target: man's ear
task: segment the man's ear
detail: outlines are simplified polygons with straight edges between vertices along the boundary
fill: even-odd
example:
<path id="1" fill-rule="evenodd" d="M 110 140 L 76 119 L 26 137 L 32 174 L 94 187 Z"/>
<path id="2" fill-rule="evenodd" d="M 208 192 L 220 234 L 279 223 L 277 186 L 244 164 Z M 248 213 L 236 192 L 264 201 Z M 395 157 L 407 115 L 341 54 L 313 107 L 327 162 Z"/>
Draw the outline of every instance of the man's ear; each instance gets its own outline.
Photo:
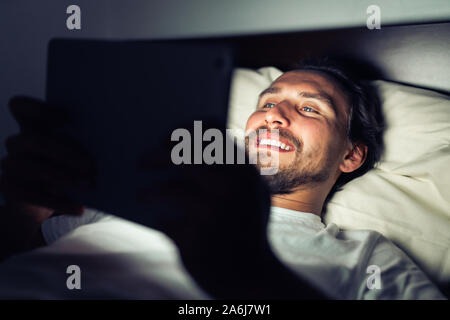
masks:
<path id="1" fill-rule="evenodd" d="M 358 169 L 364 162 L 367 156 L 367 152 L 368 148 L 364 143 L 356 142 L 351 145 L 347 151 L 339 167 L 342 172 L 347 173 L 352 172 Z"/>

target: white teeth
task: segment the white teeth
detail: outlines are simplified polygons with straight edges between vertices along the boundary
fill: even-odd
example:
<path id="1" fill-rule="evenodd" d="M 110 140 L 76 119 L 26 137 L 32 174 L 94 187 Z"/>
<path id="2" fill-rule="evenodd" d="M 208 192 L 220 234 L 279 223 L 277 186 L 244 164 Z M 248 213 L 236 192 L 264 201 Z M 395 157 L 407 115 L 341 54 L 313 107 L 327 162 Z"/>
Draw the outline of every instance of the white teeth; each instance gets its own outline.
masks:
<path id="1" fill-rule="evenodd" d="M 291 148 L 284 143 L 282 143 L 278 140 L 266 139 L 261 139 L 259 143 L 259 145 L 269 145 L 278 147 L 284 150 L 285 150 L 289 151 L 290 149 Z"/>

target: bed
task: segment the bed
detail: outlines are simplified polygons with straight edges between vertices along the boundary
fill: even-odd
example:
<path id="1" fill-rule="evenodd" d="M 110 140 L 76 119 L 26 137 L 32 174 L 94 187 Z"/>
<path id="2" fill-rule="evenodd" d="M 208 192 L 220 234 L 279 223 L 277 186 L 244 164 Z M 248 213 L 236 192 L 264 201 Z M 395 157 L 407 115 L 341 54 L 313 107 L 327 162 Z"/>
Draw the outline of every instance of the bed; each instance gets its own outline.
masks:
<path id="1" fill-rule="evenodd" d="M 229 128 L 242 128 L 249 114 L 255 106 L 257 94 L 282 72 L 304 57 L 320 55 L 336 55 L 361 61 L 361 76 L 374 82 L 381 95 L 387 126 L 384 138 L 386 149 L 381 162 L 369 173 L 351 182 L 329 202 L 324 219 L 327 223 L 333 222 L 342 228 L 376 230 L 388 237 L 410 256 L 444 292 L 448 292 L 450 277 L 450 135 L 450 35 L 450 23 L 390 26 L 377 30 L 359 28 L 280 34 L 205 39 L 204 41 L 227 41 L 235 46 L 237 67 L 234 73 L 230 99 Z M 83 290 L 66 290 L 67 266 L 80 265 L 82 269 L 91 271 L 87 286 L 97 283 L 95 291 L 90 291 L 88 298 L 205 298 L 204 293 L 189 279 L 183 280 L 191 286 L 174 289 L 177 277 L 181 277 L 179 270 L 174 270 L 173 277 L 161 279 L 158 272 L 170 264 L 177 250 L 159 233 L 146 234 L 139 225 L 130 224 L 125 228 L 118 226 L 117 221 L 105 221 L 103 232 L 86 225 L 70 233 L 47 247 L 17 256 L 0 265 L 0 297 L 27 298 L 86 298 Z M 174 254 L 149 261 L 142 257 L 149 239 L 155 244 L 152 250 L 158 251 L 160 246 L 170 247 Z M 142 241 L 132 246 L 126 244 L 126 232 L 142 233 Z M 151 271 L 142 269 L 148 262 L 155 266 Z M 176 261 L 177 268 L 181 268 L 181 261 Z M 123 268 L 130 271 L 124 276 Z"/>

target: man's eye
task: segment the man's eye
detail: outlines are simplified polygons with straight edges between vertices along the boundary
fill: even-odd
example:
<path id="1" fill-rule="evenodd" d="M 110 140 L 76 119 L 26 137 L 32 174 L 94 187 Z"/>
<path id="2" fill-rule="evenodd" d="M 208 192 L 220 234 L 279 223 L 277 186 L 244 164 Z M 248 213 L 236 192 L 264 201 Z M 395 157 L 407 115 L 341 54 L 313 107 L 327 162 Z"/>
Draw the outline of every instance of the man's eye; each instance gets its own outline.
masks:
<path id="1" fill-rule="evenodd" d="M 275 107 L 275 104 L 273 103 L 267 103 L 263 105 L 263 108 L 270 108 L 268 109 Z"/>
<path id="2" fill-rule="evenodd" d="M 300 110 L 308 112 L 313 112 L 317 113 L 317 111 L 311 107 L 307 106 L 304 106 L 300 108 Z"/>

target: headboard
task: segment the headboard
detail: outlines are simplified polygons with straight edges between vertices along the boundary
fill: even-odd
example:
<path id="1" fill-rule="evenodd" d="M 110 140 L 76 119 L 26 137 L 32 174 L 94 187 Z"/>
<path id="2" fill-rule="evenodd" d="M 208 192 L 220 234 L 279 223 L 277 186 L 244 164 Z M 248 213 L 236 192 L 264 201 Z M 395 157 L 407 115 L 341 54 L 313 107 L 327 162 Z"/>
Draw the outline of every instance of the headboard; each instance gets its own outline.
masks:
<path id="1" fill-rule="evenodd" d="M 283 70 L 291 68 L 295 63 L 305 57 L 329 55 L 334 56 L 344 56 L 349 59 L 355 59 L 361 62 L 365 67 L 360 69 L 361 75 L 368 79 L 383 79 L 436 90 L 445 93 L 450 93 L 450 22 L 432 24 L 383 26 L 379 29 L 370 30 L 366 28 L 350 28 L 344 29 L 248 36 L 229 38 L 236 46 L 237 64 L 242 67 L 260 67 L 270 65 L 275 66 Z"/>

